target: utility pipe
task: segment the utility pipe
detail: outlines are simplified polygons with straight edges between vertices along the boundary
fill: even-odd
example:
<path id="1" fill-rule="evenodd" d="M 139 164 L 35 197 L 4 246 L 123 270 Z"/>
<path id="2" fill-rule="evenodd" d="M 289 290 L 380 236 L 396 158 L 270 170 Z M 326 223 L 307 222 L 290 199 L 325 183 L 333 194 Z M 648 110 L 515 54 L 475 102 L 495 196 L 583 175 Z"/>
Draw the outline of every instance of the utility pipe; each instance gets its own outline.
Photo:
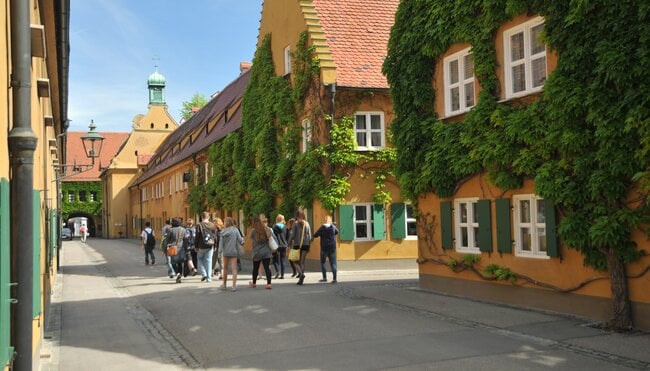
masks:
<path id="1" fill-rule="evenodd" d="M 34 153 L 37 143 L 37 138 L 31 127 L 31 75 L 30 0 L 13 0 L 10 7 L 11 33 L 11 57 L 12 69 L 11 80 L 13 119 L 12 128 L 8 135 L 12 175 L 11 180 L 11 249 L 15 270 L 12 277 L 17 279 L 15 321 L 14 333 L 17 356 L 13 370 L 23 371 L 32 370 L 33 344 L 33 279 L 34 235 L 32 227 L 34 223 L 33 203 L 34 191 L 33 183 Z"/>

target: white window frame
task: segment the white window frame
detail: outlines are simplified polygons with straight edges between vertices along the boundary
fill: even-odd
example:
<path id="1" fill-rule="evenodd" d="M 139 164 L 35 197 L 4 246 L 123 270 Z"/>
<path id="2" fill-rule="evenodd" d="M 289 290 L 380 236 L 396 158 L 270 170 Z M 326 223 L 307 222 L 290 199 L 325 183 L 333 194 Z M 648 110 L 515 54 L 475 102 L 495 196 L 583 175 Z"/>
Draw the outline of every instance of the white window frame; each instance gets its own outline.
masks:
<path id="1" fill-rule="evenodd" d="M 356 203 L 352 204 L 353 208 L 353 217 L 354 237 L 354 241 L 374 241 L 374 230 L 373 207 L 373 203 Z M 366 237 L 358 237 L 357 234 L 357 228 L 356 228 L 358 224 L 365 224 L 367 228 L 368 234 Z M 357 207 L 365 207 L 368 219 L 361 220 L 357 220 Z"/>
<path id="2" fill-rule="evenodd" d="M 208 184 L 209 177 L 208 175 L 209 165 L 207 161 L 204 165 L 204 184 Z"/>
<path id="3" fill-rule="evenodd" d="M 464 74 L 465 68 L 465 56 L 471 56 L 471 48 L 467 48 L 443 59 L 444 83 L 445 114 L 447 117 L 464 113 L 468 111 L 476 105 L 476 86 L 474 69 L 472 64 L 472 72 L 471 77 L 465 78 Z M 465 88 L 468 83 L 472 83 L 473 104 L 471 106 L 467 106 L 465 99 Z M 451 90 L 458 87 L 459 93 L 459 109 L 453 110 L 452 105 Z M 454 83 L 451 82 L 451 71 L 450 64 L 455 61 L 458 63 L 458 81 Z"/>
<path id="4" fill-rule="evenodd" d="M 384 149 L 386 145 L 386 132 L 385 127 L 384 112 L 378 111 L 360 111 L 354 113 L 354 121 L 355 143 L 357 139 L 357 134 L 361 132 L 366 135 L 366 146 L 360 146 L 356 142 L 356 150 L 361 151 L 370 151 Z M 365 114 L 366 120 L 366 128 L 363 130 L 357 130 L 357 116 Z M 371 136 L 373 132 L 379 132 L 381 137 L 381 144 L 378 146 L 372 146 L 371 141 Z M 380 129 L 371 129 L 371 116 L 380 116 Z"/>
<path id="5" fill-rule="evenodd" d="M 76 200 L 76 194 L 72 192 L 68 192 L 68 197 L 67 195 L 68 202 L 75 202 Z"/>
<path id="6" fill-rule="evenodd" d="M 283 52 L 284 58 L 284 75 L 287 75 L 291 73 L 291 51 L 290 46 L 286 46 L 284 49 L 284 54 Z"/>
<path id="7" fill-rule="evenodd" d="M 172 185 L 173 185 L 172 181 L 172 177 L 170 177 L 169 180 L 169 196 L 173 195 L 172 194 Z"/>
<path id="8" fill-rule="evenodd" d="M 89 192 L 89 194 L 88 201 L 90 202 L 94 202 L 96 198 L 95 196 L 95 192 L 91 192 L 93 191 Z"/>
<path id="9" fill-rule="evenodd" d="M 544 58 L 546 67 L 545 76 L 548 77 L 547 68 L 547 48 L 545 44 L 544 50 L 531 56 L 531 42 L 530 44 L 531 29 L 545 22 L 544 17 L 535 17 L 535 18 L 505 31 L 503 35 L 504 49 L 504 70 L 506 99 L 528 95 L 543 90 L 544 83 L 537 87 L 533 87 L 532 66 L 532 61 Z M 511 37 L 514 35 L 523 32 L 524 47 L 524 58 L 520 60 L 513 62 L 511 52 Z M 512 68 L 522 64 L 524 65 L 525 85 L 525 89 L 519 92 L 513 92 L 512 81 L 513 83 Z"/>
<path id="10" fill-rule="evenodd" d="M 404 209 L 405 217 L 405 240 L 417 240 L 418 238 L 417 233 L 417 220 L 415 217 L 411 218 L 409 218 L 408 211 L 409 206 L 412 210 L 414 210 L 413 205 L 409 203 L 405 203 Z M 410 235 L 408 226 L 409 222 L 414 223 L 416 224 L 416 234 L 414 235 Z"/>
<path id="11" fill-rule="evenodd" d="M 307 152 L 309 148 L 309 144 L 311 141 L 312 134 L 311 121 L 308 119 L 304 119 L 302 122 L 302 135 L 301 152 L 303 153 Z"/>
<path id="12" fill-rule="evenodd" d="M 475 238 L 475 231 L 478 232 L 479 226 L 477 210 L 476 210 L 479 198 L 460 198 L 454 200 L 454 208 L 455 240 L 454 244 L 457 252 L 462 253 L 479 254 L 481 253 L 478 242 Z M 467 228 L 468 246 L 462 246 L 461 229 L 463 227 Z M 467 205 L 467 221 L 462 223 L 461 219 L 461 205 Z"/>
<path id="13" fill-rule="evenodd" d="M 538 242 L 539 240 L 539 228 L 543 228 L 545 232 L 544 236 L 549 236 L 546 232 L 546 221 L 539 222 L 537 216 L 537 201 L 543 201 L 543 198 L 533 194 L 529 194 L 525 195 L 513 195 L 513 208 L 515 256 L 543 259 L 550 259 L 546 251 L 540 251 Z M 530 228 L 531 232 L 531 239 L 530 243 L 531 247 L 530 251 L 523 250 L 522 247 L 523 242 L 520 232 L 521 228 Z M 530 221 L 526 223 L 521 222 L 521 212 L 520 201 L 525 201 L 529 201 L 530 207 Z"/>

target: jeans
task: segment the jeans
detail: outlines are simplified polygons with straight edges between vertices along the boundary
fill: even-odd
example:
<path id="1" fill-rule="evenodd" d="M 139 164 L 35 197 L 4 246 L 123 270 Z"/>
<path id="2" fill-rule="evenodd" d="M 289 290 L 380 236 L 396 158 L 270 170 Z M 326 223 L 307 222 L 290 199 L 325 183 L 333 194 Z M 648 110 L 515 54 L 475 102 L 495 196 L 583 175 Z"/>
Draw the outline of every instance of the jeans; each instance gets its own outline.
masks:
<path id="1" fill-rule="evenodd" d="M 333 280 L 336 281 L 337 277 L 336 249 L 329 251 L 325 251 L 321 250 L 320 257 L 321 268 L 323 279 L 326 279 L 326 268 L 325 263 L 327 258 L 329 261 L 333 276 Z"/>
<path id="2" fill-rule="evenodd" d="M 144 248 L 145 254 L 145 263 L 148 264 L 149 264 L 149 258 L 151 258 L 151 262 L 153 265 L 155 261 L 155 257 L 154 252 L 155 246 L 146 246 L 146 244 Z"/>
<path id="3" fill-rule="evenodd" d="M 284 276 L 285 268 L 285 260 L 287 247 L 279 247 L 277 253 L 277 262 L 276 262 L 275 258 L 273 263 L 277 273 L 279 272 L 282 277 Z M 280 269 L 278 272 L 278 268 L 277 264 L 279 261 L 279 265 Z"/>
<path id="4" fill-rule="evenodd" d="M 208 248 L 206 249 L 197 249 L 197 260 L 199 272 L 202 277 L 207 277 L 207 281 L 210 282 L 212 274 L 212 264 L 213 248 Z"/>
<path id="5" fill-rule="evenodd" d="M 173 276 L 176 275 L 173 265 L 172 261 L 172 257 L 168 256 L 167 255 L 166 259 L 168 267 L 168 274 L 169 276 Z"/>

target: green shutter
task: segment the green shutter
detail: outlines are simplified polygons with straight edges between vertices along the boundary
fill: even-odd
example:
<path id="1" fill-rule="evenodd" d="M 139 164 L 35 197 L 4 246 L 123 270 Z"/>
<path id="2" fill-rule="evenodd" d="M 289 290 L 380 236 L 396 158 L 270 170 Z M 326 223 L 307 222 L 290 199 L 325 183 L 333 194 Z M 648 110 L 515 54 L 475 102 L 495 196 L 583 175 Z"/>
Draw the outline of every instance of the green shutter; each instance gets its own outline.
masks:
<path id="1" fill-rule="evenodd" d="M 375 204 L 372 206 L 373 218 L 373 234 L 374 240 L 385 240 L 386 236 L 385 224 L 385 220 L 384 205 L 382 204 Z"/>
<path id="2" fill-rule="evenodd" d="M 340 239 L 342 241 L 350 241 L 354 240 L 355 233 L 354 218 L 354 205 L 342 205 L 339 207 Z"/>
<path id="3" fill-rule="evenodd" d="M 485 252 L 492 252 L 492 238 L 491 215 L 491 209 L 489 200 L 479 200 L 477 203 L 477 209 L 479 226 L 479 230 L 478 243 L 480 251 Z"/>
<path id="4" fill-rule="evenodd" d="M 545 199 L 544 204 L 546 224 L 547 255 L 551 257 L 559 257 L 559 252 L 558 241 L 556 229 L 557 228 L 556 219 L 555 204 L 550 201 Z"/>
<path id="5" fill-rule="evenodd" d="M 10 345 L 10 332 L 11 328 L 10 305 L 12 301 L 10 295 L 10 209 L 9 182 L 5 178 L 0 181 L 0 367 L 4 367 L 12 357 L 13 349 Z"/>
<path id="6" fill-rule="evenodd" d="M 511 210 L 510 199 L 505 198 L 495 199 L 496 215 L 497 243 L 497 250 L 502 253 L 512 253 L 511 221 Z"/>
<path id="7" fill-rule="evenodd" d="M 404 203 L 392 203 L 391 206 L 391 239 L 404 239 L 406 236 L 406 214 L 405 212 L 406 208 Z"/>
<path id="8" fill-rule="evenodd" d="M 40 246 L 41 226 L 40 203 L 41 203 L 40 196 L 40 191 L 34 189 L 33 194 L 33 266 L 32 270 L 33 274 L 33 316 L 35 317 L 39 315 L 41 310 L 40 299 L 41 295 L 40 288 L 41 284 L 40 279 L 40 256 L 41 250 Z"/>
<path id="9" fill-rule="evenodd" d="M 453 238 L 452 215 L 452 207 L 451 202 L 447 201 L 440 202 L 440 222 L 441 226 L 442 246 L 443 249 L 449 249 L 453 248 Z"/>

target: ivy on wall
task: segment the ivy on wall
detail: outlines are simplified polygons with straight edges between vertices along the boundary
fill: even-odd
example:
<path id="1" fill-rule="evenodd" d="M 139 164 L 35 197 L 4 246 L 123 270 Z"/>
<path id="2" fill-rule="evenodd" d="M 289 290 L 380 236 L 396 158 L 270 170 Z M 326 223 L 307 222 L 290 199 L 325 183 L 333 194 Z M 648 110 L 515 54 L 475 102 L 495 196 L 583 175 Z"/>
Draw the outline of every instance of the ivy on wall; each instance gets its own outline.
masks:
<path id="1" fill-rule="evenodd" d="M 77 213 L 85 213 L 90 215 L 99 216 L 102 210 L 102 186 L 101 182 L 62 182 L 61 185 L 63 202 L 61 210 L 62 216 L 62 220 L 67 220 L 70 214 Z M 75 195 L 75 201 L 71 202 L 68 201 L 68 194 L 71 193 Z M 86 201 L 80 201 L 80 195 L 85 192 Z M 88 201 L 91 193 L 95 196 L 95 201 Z"/>
<path id="2" fill-rule="evenodd" d="M 646 46 L 650 41 L 650 4 L 646 2 L 602 0 L 587 2 L 558 2 L 538 0 L 501 0 L 486 2 L 477 0 L 441 1 L 415 0 L 400 3 L 390 39 L 384 71 L 389 80 L 397 114 L 392 129 L 397 150 L 396 169 L 403 191 L 413 198 L 432 191 L 443 198 L 452 196 L 464 180 L 484 170 L 492 183 L 503 189 L 519 188 L 525 176 L 535 179 L 535 193 L 554 202 L 563 214 L 558 231 L 566 246 L 581 251 L 586 265 L 610 272 L 615 313 L 611 325 L 616 328 L 630 328 L 631 320 L 624 264 L 637 260 L 643 253 L 631 239 L 631 232 L 649 221 L 648 174 L 650 167 L 650 51 Z M 499 101 L 501 86 L 497 75 L 496 32 L 503 23 L 520 14 L 538 14 L 545 18 L 544 42 L 559 56 L 557 68 L 547 77 L 543 92 L 532 104 Z M 471 44 L 475 75 L 482 88 L 476 106 L 465 115 L 464 122 L 448 123 L 440 121 L 433 110 L 436 93 L 432 86 L 436 61 L 455 43 Z"/>
<path id="3" fill-rule="evenodd" d="M 297 206 L 309 207 L 318 199 L 326 209 L 333 211 L 343 202 L 351 187 L 350 178 L 355 171 L 360 170 L 376 176 L 377 201 L 390 202 L 390 195 L 385 190 L 385 179 L 392 174 L 393 149 L 363 154 L 355 151 L 354 120 L 350 117 L 344 117 L 325 129 L 320 124 L 331 121 L 321 113 L 325 111 L 320 100 L 319 61 L 313 57 L 314 48 L 308 46 L 308 35 L 303 31 L 293 54 L 291 82 L 283 76 L 276 76 L 272 55 L 270 34 L 266 36 L 257 50 L 252 64 L 250 81 L 245 92 L 242 104 L 243 116 L 241 130 L 231 133 L 224 139 L 212 145 L 209 151 L 209 162 L 213 169 L 213 173 L 202 197 L 197 189 L 192 200 L 198 206 L 203 196 L 211 208 L 231 210 L 244 210 L 246 215 L 263 212 L 270 216 L 279 213 L 292 215 Z M 330 141 L 320 144 L 317 134 L 304 153 L 299 150 L 302 137 L 302 127 L 296 123 L 298 117 L 307 117 L 315 128 L 326 131 Z M 360 100 L 356 96 L 348 105 L 358 105 Z"/>

